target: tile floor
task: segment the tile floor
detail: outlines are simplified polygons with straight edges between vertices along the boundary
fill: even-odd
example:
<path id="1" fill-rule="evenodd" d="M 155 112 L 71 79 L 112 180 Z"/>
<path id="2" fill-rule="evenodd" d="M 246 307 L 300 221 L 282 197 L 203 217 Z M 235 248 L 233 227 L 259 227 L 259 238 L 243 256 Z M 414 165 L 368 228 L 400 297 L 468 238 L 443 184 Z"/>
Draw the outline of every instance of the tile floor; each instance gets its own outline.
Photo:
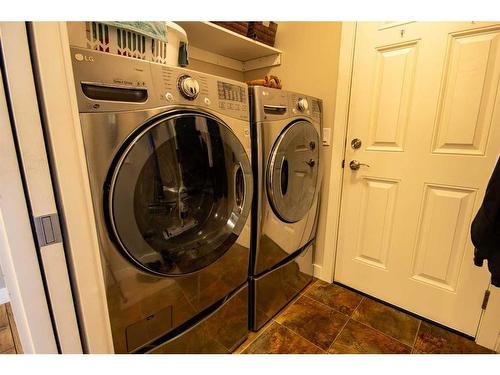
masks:
<path id="1" fill-rule="evenodd" d="M 445 353 L 491 353 L 491 351 L 466 338 L 359 294 L 336 284 L 330 284 L 317 280 L 311 284 L 279 314 L 258 332 L 250 334 L 248 338 L 235 352 L 246 354 L 316 354 L 366 353 L 376 354 L 381 353 L 404 354 Z"/>
<path id="2" fill-rule="evenodd" d="M 356 293 L 339 285 L 326 283 L 318 280 L 311 284 L 279 314 L 258 332 L 251 332 L 246 341 L 234 353 L 267 354 L 293 354 L 390 353 L 397 354 L 452 353 L 492 353 L 491 351 L 474 343 L 470 340 L 440 327 L 418 319 L 403 312 Z M 0 305 L 0 354 L 23 353 L 9 304 Z"/>

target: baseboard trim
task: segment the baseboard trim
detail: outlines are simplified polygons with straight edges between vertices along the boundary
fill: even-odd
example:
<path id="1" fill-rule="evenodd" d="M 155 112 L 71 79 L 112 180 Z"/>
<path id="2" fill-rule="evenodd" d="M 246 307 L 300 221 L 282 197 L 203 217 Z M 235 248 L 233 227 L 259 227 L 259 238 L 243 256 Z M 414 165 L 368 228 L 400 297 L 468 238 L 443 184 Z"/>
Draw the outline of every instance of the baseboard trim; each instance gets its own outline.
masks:
<path id="1" fill-rule="evenodd" d="M 0 305 L 3 304 L 8 303 L 10 301 L 9 294 L 7 290 L 7 288 L 1 288 L 0 291 Z"/>
<path id="2" fill-rule="evenodd" d="M 331 282 L 328 275 L 324 275 L 324 271 L 322 266 L 317 264 L 313 264 L 313 276 L 316 278 L 326 282 Z"/>

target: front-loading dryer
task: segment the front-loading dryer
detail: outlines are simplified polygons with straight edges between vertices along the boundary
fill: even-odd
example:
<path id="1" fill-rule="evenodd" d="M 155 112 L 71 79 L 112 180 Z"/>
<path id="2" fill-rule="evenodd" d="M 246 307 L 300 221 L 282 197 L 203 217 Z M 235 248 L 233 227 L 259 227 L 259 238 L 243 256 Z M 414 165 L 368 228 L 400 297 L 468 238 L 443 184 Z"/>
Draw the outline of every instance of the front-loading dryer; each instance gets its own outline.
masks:
<path id="1" fill-rule="evenodd" d="M 251 205 L 253 184 L 252 180 L 248 98 L 246 86 L 242 83 L 180 68 L 176 68 L 131 58 L 73 47 L 71 51 L 80 118 L 99 241 L 114 348 L 116 353 L 229 353 L 246 338 L 248 329 L 248 275 Z"/>
<path id="2" fill-rule="evenodd" d="M 313 251 L 319 207 L 319 195 L 322 174 L 321 147 L 322 115 L 322 100 L 310 96 L 276 89 L 261 87 L 250 87 L 252 143 L 252 157 L 254 176 L 254 199 L 253 210 L 250 279 L 250 328 L 257 331 L 290 301 L 312 280 L 313 270 Z"/>

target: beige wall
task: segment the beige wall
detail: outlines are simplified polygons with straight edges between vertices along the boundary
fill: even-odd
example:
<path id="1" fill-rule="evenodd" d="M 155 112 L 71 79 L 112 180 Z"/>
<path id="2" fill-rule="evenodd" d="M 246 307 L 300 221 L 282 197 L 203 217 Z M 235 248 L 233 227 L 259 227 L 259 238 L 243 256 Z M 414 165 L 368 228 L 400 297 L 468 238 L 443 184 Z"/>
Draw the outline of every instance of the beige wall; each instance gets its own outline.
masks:
<path id="1" fill-rule="evenodd" d="M 189 65 L 187 68 L 193 70 L 215 75 L 235 80 L 240 81 L 244 81 L 244 76 L 243 72 L 238 71 L 221 66 L 201 61 L 189 57 Z"/>
<path id="2" fill-rule="evenodd" d="M 324 118 L 323 126 L 332 129 L 332 140 L 336 133 L 333 128 L 334 118 L 334 105 L 336 96 L 338 63 L 339 61 L 341 22 L 278 22 L 278 28 L 275 46 L 283 51 L 282 62 L 281 66 L 247 72 L 243 75 L 246 80 L 261 78 L 267 74 L 277 75 L 283 83 L 283 89 L 303 93 L 323 99 Z M 325 146 L 323 150 L 324 171 L 322 199 L 318 229 L 318 236 L 315 263 L 318 268 L 322 266 L 325 247 L 324 238 L 327 230 L 333 230 L 333 228 L 326 228 L 327 202 L 330 185 L 334 188 L 338 188 L 338 184 L 330 184 L 329 178 L 331 167 L 330 163 L 332 151 L 332 146 Z M 334 251 L 331 243 L 327 251 Z"/>

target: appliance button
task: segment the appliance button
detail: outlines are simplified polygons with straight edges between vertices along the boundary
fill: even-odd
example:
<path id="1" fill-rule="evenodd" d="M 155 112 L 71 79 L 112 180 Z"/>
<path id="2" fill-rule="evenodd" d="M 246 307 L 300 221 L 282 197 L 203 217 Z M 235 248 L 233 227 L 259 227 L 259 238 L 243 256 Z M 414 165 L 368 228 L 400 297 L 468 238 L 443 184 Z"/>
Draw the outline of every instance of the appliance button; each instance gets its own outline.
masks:
<path id="1" fill-rule="evenodd" d="M 211 103 L 210 99 L 207 97 L 206 98 L 205 96 L 204 101 L 206 105 L 210 105 Z"/>
<path id="2" fill-rule="evenodd" d="M 173 95 L 169 92 L 168 91 L 165 95 L 165 99 L 169 102 L 172 102 L 174 99 Z"/>
<path id="3" fill-rule="evenodd" d="M 228 103 L 227 105 L 227 109 L 233 109 L 233 107 L 232 103 Z"/>
<path id="4" fill-rule="evenodd" d="M 219 108 L 221 109 L 225 109 L 225 103 L 223 102 L 219 102 Z"/>

